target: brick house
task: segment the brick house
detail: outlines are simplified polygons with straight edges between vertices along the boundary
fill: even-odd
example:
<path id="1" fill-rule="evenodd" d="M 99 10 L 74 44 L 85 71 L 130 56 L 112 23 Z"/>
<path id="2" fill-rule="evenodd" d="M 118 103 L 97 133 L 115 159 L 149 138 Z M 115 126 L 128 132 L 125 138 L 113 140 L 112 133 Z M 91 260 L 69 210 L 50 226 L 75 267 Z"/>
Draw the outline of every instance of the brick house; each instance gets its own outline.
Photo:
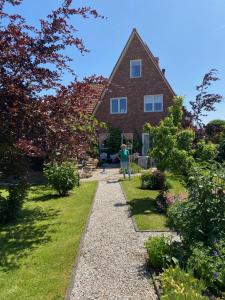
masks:
<path id="1" fill-rule="evenodd" d="M 167 108 L 172 105 L 172 100 L 175 94 L 165 76 L 165 69 L 161 70 L 159 66 L 159 59 L 153 55 L 148 47 L 141 38 L 136 29 L 133 30 L 111 74 L 106 87 L 102 92 L 100 98 L 97 102 L 93 112 L 97 119 L 104 122 L 109 126 L 120 129 L 123 137 L 124 136 L 132 140 L 134 132 L 138 134 L 142 137 L 142 155 L 146 155 L 149 148 L 149 136 L 143 132 L 143 126 L 147 121 L 156 126 L 161 119 L 165 118 L 167 114 Z M 100 145 L 107 138 L 108 132 L 101 132 L 99 136 Z"/>

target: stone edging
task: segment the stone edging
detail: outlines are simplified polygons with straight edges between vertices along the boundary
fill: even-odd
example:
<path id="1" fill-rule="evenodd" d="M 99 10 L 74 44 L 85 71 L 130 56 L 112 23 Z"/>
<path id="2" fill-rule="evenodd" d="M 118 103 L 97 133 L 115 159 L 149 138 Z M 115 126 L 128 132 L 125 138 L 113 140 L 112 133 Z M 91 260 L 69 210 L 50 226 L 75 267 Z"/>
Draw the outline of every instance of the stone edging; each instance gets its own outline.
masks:
<path id="1" fill-rule="evenodd" d="M 74 281 L 77 269 L 78 264 L 80 260 L 81 250 L 84 242 L 84 238 L 89 224 L 91 215 L 93 211 L 94 202 L 96 197 L 97 191 L 99 186 L 99 182 L 97 180 L 97 185 L 96 189 L 92 202 L 90 209 L 83 232 L 81 236 L 77 253 L 70 278 L 69 286 L 68 287 L 65 294 L 64 300 L 70 300 L 73 288 Z"/>
<path id="2" fill-rule="evenodd" d="M 122 192 L 125 198 L 126 202 L 127 206 L 128 204 L 129 216 L 132 220 L 133 225 L 136 232 L 141 232 L 158 233 L 176 233 L 175 231 L 167 230 L 142 230 L 138 229 L 136 222 L 133 216 L 132 215 L 130 207 L 129 202 L 126 195 L 122 185 L 120 181 L 119 183 L 121 187 L 122 191 Z"/>

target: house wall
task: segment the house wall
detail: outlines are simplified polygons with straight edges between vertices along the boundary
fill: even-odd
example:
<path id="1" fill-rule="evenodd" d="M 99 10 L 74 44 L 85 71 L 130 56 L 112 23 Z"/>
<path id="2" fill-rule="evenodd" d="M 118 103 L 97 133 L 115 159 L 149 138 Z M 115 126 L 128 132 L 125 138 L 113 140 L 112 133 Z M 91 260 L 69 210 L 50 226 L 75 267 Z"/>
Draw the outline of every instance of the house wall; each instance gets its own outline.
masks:
<path id="1" fill-rule="evenodd" d="M 134 35 L 127 49 L 110 82 L 108 87 L 105 92 L 103 97 L 96 110 L 95 115 L 99 120 L 104 122 L 109 126 L 121 129 L 122 132 L 128 133 L 133 132 L 142 133 L 144 124 L 149 121 L 153 125 L 158 124 L 160 120 L 166 117 L 167 113 L 167 108 L 172 105 L 173 92 L 166 83 L 162 76 L 150 57 L 142 43 L 137 35 Z M 163 94 L 163 112 L 144 112 L 144 95 L 154 95 L 156 94 Z M 110 114 L 110 98 L 115 98 L 118 97 L 127 97 L 127 114 Z M 142 78 L 130 78 L 130 61 L 135 59 L 142 59 Z"/>

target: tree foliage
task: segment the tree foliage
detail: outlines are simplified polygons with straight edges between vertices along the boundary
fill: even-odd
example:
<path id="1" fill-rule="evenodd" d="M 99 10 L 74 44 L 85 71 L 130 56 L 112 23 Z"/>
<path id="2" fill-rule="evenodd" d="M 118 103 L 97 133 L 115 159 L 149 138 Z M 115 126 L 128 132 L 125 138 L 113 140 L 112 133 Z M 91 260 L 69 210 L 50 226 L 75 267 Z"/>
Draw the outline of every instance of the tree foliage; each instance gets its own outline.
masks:
<path id="1" fill-rule="evenodd" d="M 74 74 L 69 65 L 72 59 L 65 54 L 64 50 L 68 47 L 74 47 L 82 53 L 88 52 L 83 42 L 77 35 L 77 30 L 71 22 L 71 18 L 78 17 L 87 18 L 91 16 L 95 18 L 101 17 L 97 12 L 89 7 L 74 8 L 72 0 L 61 1 L 61 5 L 50 13 L 45 19 L 41 19 L 39 26 L 35 27 L 28 24 L 22 16 L 17 14 L 9 14 L 6 9 L 8 5 L 20 5 L 23 0 L 0 0 L 0 7 L 0 84 L 0 146 L 18 149 L 29 155 L 43 156 L 61 160 L 71 156 L 80 156 L 92 143 L 99 124 L 94 118 L 87 114 L 87 108 L 95 92 L 94 85 L 106 83 L 102 77 L 93 77 L 87 78 L 80 82 L 76 80 L 66 88 L 61 82 L 62 75 L 67 71 Z M 50 91 L 52 96 L 44 95 Z"/>
<path id="2" fill-rule="evenodd" d="M 192 176 L 189 178 L 188 189 L 189 194 L 188 201 L 184 202 L 180 202 L 174 205 L 170 208 L 168 213 L 170 224 L 174 229 L 180 233 L 185 243 L 191 245 L 200 242 L 207 246 L 213 244 L 215 240 L 224 239 L 225 237 L 225 192 L 224 194 L 225 186 L 225 181 L 224 166 L 217 166 L 213 165 L 207 171 L 199 167 L 192 169 Z"/>
<path id="3" fill-rule="evenodd" d="M 222 138 L 225 137 L 225 120 L 216 119 L 211 121 L 205 126 L 205 130 L 207 137 L 207 139 L 214 143 L 219 143 Z"/>
<path id="4" fill-rule="evenodd" d="M 145 125 L 145 131 L 151 135 L 153 139 L 153 144 L 149 154 L 155 161 L 158 168 L 163 171 L 169 169 L 179 174 L 183 175 L 187 175 L 194 161 L 192 157 L 191 149 L 195 134 L 191 128 L 187 129 L 182 129 L 181 125 L 183 113 L 183 97 L 175 97 L 173 106 L 169 108 L 168 115 L 165 119 L 160 121 L 159 125 L 154 127 L 149 123 Z"/>
<path id="5" fill-rule="evenodd" d="M 209 93 L 208 90 L 214 81 L 215 82 L 219 80 L 217 76 L 217 70 L 212 68 L 209 72 L 204 75 L 202 82 L 200 85 L 196 86 L 196 89 L 198 93 L 194 101 L 189 102 L 191 107 L 192 113 L 192 118 L 195 123 L 199 128 L 203 127 L 202 117 L 206 116 L 206 112 L 215 111 L 215 105 L 223 100 L 223 98 L 220 94 Z"/>
<path id="6" fill-rule="evenodd" d="M 119 152 L 121 143 L 121 131 L 120 129 L 111 127 L 110 129 L 109 127 L 109 135 L 106 141 L 106 147 L 108 148 L 108 152 L 111 154 L 114 154 Z"/>

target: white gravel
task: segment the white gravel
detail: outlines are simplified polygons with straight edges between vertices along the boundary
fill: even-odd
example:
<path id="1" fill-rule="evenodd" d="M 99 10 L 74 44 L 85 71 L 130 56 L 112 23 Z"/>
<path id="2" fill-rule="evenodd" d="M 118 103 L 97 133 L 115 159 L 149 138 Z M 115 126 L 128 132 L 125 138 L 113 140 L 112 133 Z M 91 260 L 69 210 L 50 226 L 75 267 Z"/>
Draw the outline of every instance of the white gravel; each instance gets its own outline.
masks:
<path id="1" fill-rule="evenodd" d="M 154 288 L 149 275 L 146 271 L 146 253 L 143 244 L 145 238 L 151 234 L 135 232 L 131 219 L 128 215 L 128 208 L 119 183 L 112 183 L 110 184 L 100 180 L 92 212 L 83 242 L 77 267 L 75 273 L 72 292 L 70 298 L 72 300 L 89 300 L 93 299 L 104 300 L 112 299 L 115 300 L 119 299 L 124 300 L 146 300 L 157 299 Z"/>

